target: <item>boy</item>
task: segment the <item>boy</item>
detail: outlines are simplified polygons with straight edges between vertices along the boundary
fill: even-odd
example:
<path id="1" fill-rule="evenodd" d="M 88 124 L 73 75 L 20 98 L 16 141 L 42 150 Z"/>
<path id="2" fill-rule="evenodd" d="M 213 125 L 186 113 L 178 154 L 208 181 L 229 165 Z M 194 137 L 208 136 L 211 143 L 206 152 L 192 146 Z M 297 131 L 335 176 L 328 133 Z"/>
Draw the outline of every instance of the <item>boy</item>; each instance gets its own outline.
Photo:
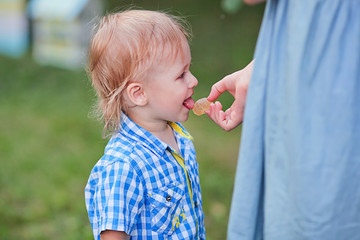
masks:
<path id="1" fill-rule="evenodd" d="M 191 55 L 187 39 L 189 35 L 180 19 L 164 13 L 144 10 L 130 10 L 105 16 L 101 21 L 91 43 L 89 50 L 89 72 L 99 99 L 99 105 L 106 129 L 114 132 L 105 150 L 104 156 L 98 161 L 91 173 L 85 189 L 86 204 L 95 239 L 205 239 L 204 216 L 202 210 L 202 202 L 195 151 L 190 134 L 178 123 L 188 120 L 189 111 L 193 108 L 194 101 L 191 97 L 198 81 L 190 72 Z"/>

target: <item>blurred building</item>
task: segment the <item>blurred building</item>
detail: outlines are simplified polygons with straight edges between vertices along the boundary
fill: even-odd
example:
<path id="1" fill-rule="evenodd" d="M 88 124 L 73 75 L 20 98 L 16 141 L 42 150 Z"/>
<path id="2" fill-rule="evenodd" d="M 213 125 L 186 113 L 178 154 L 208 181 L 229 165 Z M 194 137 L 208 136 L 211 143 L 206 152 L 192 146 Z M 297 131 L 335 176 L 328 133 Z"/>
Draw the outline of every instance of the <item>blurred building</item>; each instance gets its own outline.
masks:
<path id="1" fill-rule="evenodd" d="M 103 9 L 102 0 L 97 0 L 30 0 L 28 6 L 29 14 L 32 24 L 32 53 L 34 58 L 39 64 L 52 65 L 65 68 L 75 69 L 84 67 L 87 59 L 87 49 L 95 17 L 102 15 Z"/>
<path id="2" fill-rule="evenodd" d="M 26 0 L 0 0 L 0 53 L 11 56 L 16 57 L 20 57 L 27 51 L 29 39 L 28 34 L 28 21 L 26 15 Z"/>

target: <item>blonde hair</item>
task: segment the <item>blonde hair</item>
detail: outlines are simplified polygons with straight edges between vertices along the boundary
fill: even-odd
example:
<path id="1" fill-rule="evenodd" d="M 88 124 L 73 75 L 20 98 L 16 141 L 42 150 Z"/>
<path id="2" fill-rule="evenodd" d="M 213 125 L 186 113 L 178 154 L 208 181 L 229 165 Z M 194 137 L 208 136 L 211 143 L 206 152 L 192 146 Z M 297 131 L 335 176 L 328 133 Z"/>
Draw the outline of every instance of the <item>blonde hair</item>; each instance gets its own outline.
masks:
<path id="1" fill-rule="evenodd" d="M 189 26 L 184 19 L 162 12 L 143 10 L 127 10 L 122 12 L 108 14 L 101 19 L 98 25 L 89 47 L 89 61 L 88 70 L 93 86 L 96 91 L 98 98 L 96 113 L 104 123 L 104 133 L 107 131 L 112 132 L 118 130 L 122 111 L 126 111 L 127 106 L 124 100 L 124 91 L 129 82 L 141 81 L 146 77 L 146 73 L 152 65 L 156 57 L 160 56 L 166 46 L 171 46 L 171 56 L 176 56 L 183 48 L 182 42 L 190 39 L 190 30 Z"/>

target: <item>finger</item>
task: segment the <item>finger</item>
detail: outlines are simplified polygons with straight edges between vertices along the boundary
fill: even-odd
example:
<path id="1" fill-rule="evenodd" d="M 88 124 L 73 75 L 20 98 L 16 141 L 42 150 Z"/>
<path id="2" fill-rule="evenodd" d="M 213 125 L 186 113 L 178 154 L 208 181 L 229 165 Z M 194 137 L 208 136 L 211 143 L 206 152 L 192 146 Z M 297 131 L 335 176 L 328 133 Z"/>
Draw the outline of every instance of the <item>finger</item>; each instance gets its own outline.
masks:
<path id="1" fill-rule="evenodd" d="M 236 97 L 230 108 L 232 114 L 236 113 L 238 118 L 243 116 L 246 102 L 246 93 L 241 93 Z M 242 122 L 242 119 L 241 120 Z"/>
<path id="2" fill-rule="evenodd" d="M 240 124 L 242 123 L 243 119 L 243 112 L 244 107 L 242 101 L 238 100 L 236 100 L 231 107 L 224 112 L 223 110 L 219 111 L 219 110 L 215 108 L 212 111 L 217 114 L 216 115 L 211 117 L 213 118 L 215 123 L 219 125 L 220 127 L 226 131 L 229 131 L 235 128 Z"/>
<path id="3" fill-rule="evenodd" d="M 225 81 L 224 80 L 220 80 L 220 81 L 214 84 L 211 89 L 209 96 L 207 98 L 208 101 L 212 102 L 216 100 L 219 96 L 227 90 L 226 87 Z"/>
<path id="4" fill-rule="evenodd" d="M 214 122 L 218 124 L 219 120 L 219 117 L 222 111 L 222 107 L 221 103 L 217 101 L 217 102 L 214 103 L 212 109 L 212 118 Z"/>
<path id="5" fill-rule="evenodd" d="M 228 117 L 224 112 L 223 115 L 224 120 L 221 121 L 220 120 L 218 125 L 223 129 L 226 131 L 230 131 L 235 128 L 240 124 L 243 122 L 239 119 L 240 118 L 235 119 L 231 117 L 231 113 Z"/>
<path id="6" fill-rule="evenodd" d="M 206 111 L 206 113 L 210 118 L 212 120 L 220 127 L 224 130 L 227 131 L 229 131 L 239 125 L 237 122 L 232 121 L 231 116 L 230 114 L 226 113 L 227 112 L 230 112 L 230 109 L 226 110 L 227 111 L 225 112 L 223 111 L 222 110 L 222 106 L 220 102 L 214 102 L 216 103 L 210 105 L 210 109 Z"/>
<path id="7" fill-rule="evenodd" d="M 218 125 L 224 130 L 227 131 L 229 131 L 235 128 L 236 126 L 236 124 L 235 124 L 231 121 L 232 120 L 227 118 L 225 112 L 221 112 L 219 115 Z"/>
<path id="8" fill-rule="evenodd" d="M 206 113 L 210 118 L 213 121 L 217 124 L 219 125 L 219 122 L 222 110 L 222 106 L 220 102 L 216 102 L 211 104 L 210 105 L 210 109 L 206 111 Z"/>
<path id="9" fill-rule="evenodd" d="M 242 102 L 238 100 L 236 100 L 229 109 L 226 110 L 225 114 L 227 121 L 227 128 L 231 129 L 230 130 L 236 127 L 240 124 L 241 124 L 243 120 L 244 110 L 244 106 Z"/>

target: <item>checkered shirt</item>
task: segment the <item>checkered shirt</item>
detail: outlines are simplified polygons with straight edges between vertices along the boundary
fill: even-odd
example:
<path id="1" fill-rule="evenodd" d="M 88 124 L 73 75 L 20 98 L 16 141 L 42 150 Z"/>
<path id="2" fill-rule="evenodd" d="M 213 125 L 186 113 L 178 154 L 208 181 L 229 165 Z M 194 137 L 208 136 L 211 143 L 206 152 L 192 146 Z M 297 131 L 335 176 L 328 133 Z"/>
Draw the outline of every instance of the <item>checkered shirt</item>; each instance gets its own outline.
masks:
<path id="1" fill-rule="evenodd" d="M 96 164 L 91 172 L 88 182 L 85 188 L 85 202 L 95 239 L 100 240 L 100 233 L 105 230 L 125 231 L 133 239 L 205 239 L 204 215 L 202 209 L 202 200 L 199 181 L 198 166 L 196 159 L 195 150 L 189 134 L 180 124 L 174 123 L 179 127 L 173 128 L 178 145 L 186 167 L 192 190 L 192 200 L 188 186 L 185 172 L 173 155 L 171 147 L 157 138 L 149 132 L 135 124 L 129 117 L 122 113 L 121 123 L 123 128 L 113 135 L 106 147 L 104 155 Z"/>

